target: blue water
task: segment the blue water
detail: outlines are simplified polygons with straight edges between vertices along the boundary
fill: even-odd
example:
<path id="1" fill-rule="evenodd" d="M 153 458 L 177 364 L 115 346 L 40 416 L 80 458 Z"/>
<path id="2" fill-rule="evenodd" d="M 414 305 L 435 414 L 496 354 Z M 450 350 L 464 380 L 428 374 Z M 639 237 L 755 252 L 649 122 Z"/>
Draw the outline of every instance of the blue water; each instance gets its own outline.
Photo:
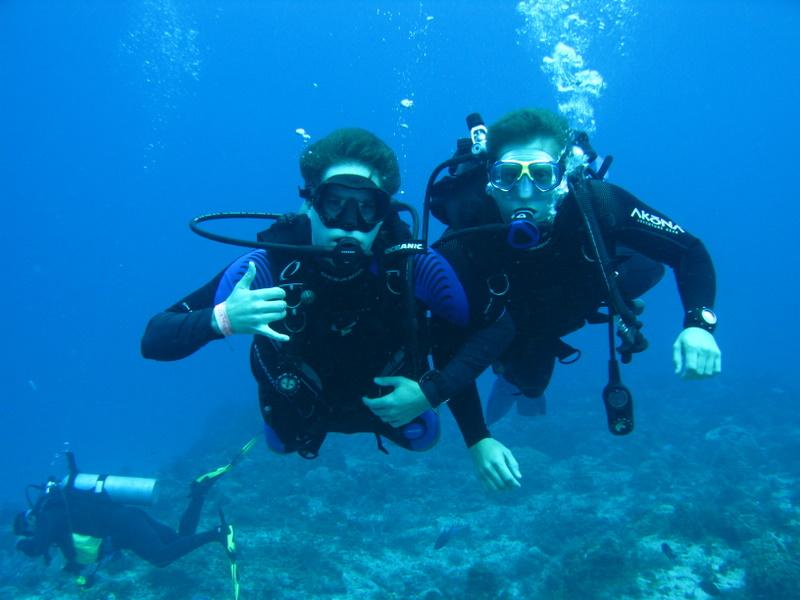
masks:
<path id="1" fill-rule="evenodd" d="M 419 207 L 429 169 L 450 155 L 468 112 L 480 111 L 489 122 L 520 106 L 556 107 L 557 93 L 539 65 L 548 51 L 535 43 L 514 1 L 346 2 L 199 2 L 159 0 L 57 2 L 0 1 L 0 196 L 5 217 L 0 246 L 4 282 L 0 312 L 3 346 L 0 367 L 0 501 L 20 504 L 24 485 L 64 471 L 59 453 L 69 446 L 90 470 L 137 473 L 156 471 L 214 432 L 209 420 L 227 412 L 251 411 L 253 430 L 259 429 L 254 390 L 246 358 L 246 340 L 215 344 L 179 363 L 150 363 L 139 356 L 139 339 L 149 317 L 208 280 L 239 252 L 195 237 L 185 225 L 193 215 L 218 210 L 292 211 L 299 205 L 297 157 L 305 145 L 297 127 L 317 139 L 339 126 L 359 126 L 372 130 L 394 147 L 401 160 L 404 199 Z M 784 411 L 796 402 L 796 223 L 800 85 L 796 64 L 800 10 L 794 1 L 696 1 L 642 2 L 620 29 L 595 33 L 584 58 L 603 75 L 607 87 L 594 103 L 596 149 L 616 156 L 611 178 L 703 239 L 714 258 L 718 277 L 719 343 L 723 351 L 723 375 L 716 381 L 678 385 L 671 373 L 671 344 L 680 327 L 681 311 L 671 277 L 648 296 L 647 333 L 653 347 L 625 372 L 634 388 L 676 386 L 704 413 L 728 410 L 727 401 L 763 403 L 763 411 Z M 577 388 L 589 395 L 603 383 L 603 336 L 594 331 L 575 336 L 587 355 L 582 363 L 555 376 L 552 396 Z M 652 421 L 635 435 L 646 436 L 660 427 Z"/>

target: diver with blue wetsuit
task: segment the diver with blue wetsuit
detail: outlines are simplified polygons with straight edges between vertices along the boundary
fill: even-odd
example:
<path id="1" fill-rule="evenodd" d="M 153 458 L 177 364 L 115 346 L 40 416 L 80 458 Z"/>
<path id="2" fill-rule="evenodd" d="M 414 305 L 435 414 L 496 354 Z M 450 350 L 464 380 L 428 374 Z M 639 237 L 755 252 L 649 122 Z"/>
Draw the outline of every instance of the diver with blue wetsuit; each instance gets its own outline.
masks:
<path id="1" fill-rule="evenodd" d="M 409 256 L 398 250 L 415 247 L 407 225 L 399 218 L 392 196 L 399 188 L 399 170 L 395 155 L 380 139 L 362 129 L 340 129 L 310 146 L 301 157 L 301 172 L 307 186 L 300 192 L 306 202 L 302 213 L 284 216 L 258 237 L 267 246 L 241 256 L 204 286 L 152 318 L 142 340 L 142 355 L 159 360 L 177 360 L 194 352 L 207 343 L 231 334 L 255 334 L 251 349 L 251 369 L 258 383 L 259 401 L 269 446 L 275 451 L 315 458 L 328 433 L 374 433 L 382 449 L 381 437 L 409 450 L 425 450 L 436 444 L 440 425 L 435 410 L 465 387 L 496 358 L 514 334 L 509 317 L 501 311 L 485 313 L 484 291 L 470 282 L 469 274 L 457 273 L 439 252 L 423 249 L 410 259 L 415 302 L 409 311 L 407 270 Z M 502 486 L 520 476 L 507 448 L 495 440 L 473 439 L 464 435 L 482 479 L 491 487 Z M 437 371 L 428 368 L 424 321 L 427 309 L 466 335 L 451 359 Z M 472 422 L 478 406 L 452 402 L 450 407 L 458 423 Z M 325 253 L 304 252 L 310 246 L 329 251 Z"/>

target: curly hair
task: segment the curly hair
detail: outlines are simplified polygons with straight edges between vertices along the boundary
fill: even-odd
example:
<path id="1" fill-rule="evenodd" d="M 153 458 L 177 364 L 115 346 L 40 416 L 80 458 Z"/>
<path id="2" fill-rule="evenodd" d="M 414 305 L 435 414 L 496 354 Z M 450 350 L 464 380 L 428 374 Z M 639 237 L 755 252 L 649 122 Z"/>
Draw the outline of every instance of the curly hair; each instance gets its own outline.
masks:
<path id="1" fill-rule="evenodd" d="M 394 195 L 400 188 L 400 174 L 397 158 L 394 152 L 385 142 L 369 131 L 359 128 L 343 128 L 334 131 L 325 137 L 313 143 L 300 156 L 300 172 L 307 185 L 314 187 L 319 185 L 326 170 L 334 164 L 346 162 L 357 162 L 362 163 L 377 173 L 380 187 L 390 195 Z"/>
<path id="2" fill-rule="evenodd" d="M 554 138 L 560 147 L 566 147 L 571 137 L 572 133 L 566 119 L 555 113 L 546 109 L 534 108 L 524 108 L 506 114 L 488 128 L 487 141 L 487 150 L 489 161 L 497 161 L 504 149 L 514 145 L 525 144 L 536 138 L 543 137 Z"/>

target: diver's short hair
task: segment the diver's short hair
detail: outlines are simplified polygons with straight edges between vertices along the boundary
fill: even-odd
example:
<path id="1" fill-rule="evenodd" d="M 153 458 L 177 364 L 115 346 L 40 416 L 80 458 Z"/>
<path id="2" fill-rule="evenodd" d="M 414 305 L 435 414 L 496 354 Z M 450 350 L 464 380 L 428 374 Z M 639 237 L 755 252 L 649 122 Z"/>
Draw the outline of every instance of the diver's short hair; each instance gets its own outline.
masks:
<path id="1" fill-rule="evenodd" d="M 313 143 L 301 154 L 300 161 L 301 174 L 307 185 L 314 187 L 319 185 L 326 170 L 334 164 L 346 162 L 357 162 L 362 163 L 376 172 L 381 189 L 393 196 L 400 189 L 400 173 L 397 158 L 394 152 L 385 142 L 369 131 L 359 128 L 343 128 L 334 131 L 325 137 Z"/>
<path id="2" fill-rule="evenodd" d="M 569 125 L 565 118 L 549 110 L 540 108 L 523 108 L 506 114 L 488 128 L 487 141 L 487 152 L 490 163 L 498 160 L 504 150 L 510 146 L 515 145 L 525 144 L 538 137 L 554 138 L 561 147 L 566 147 L 572 135 Z"/>

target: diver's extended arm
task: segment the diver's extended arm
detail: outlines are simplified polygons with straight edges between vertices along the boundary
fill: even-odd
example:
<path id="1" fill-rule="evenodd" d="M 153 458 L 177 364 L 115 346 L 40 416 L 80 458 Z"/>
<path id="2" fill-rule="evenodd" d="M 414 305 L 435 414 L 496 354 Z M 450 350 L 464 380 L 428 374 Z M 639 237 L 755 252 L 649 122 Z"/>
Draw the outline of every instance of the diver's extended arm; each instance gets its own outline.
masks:
<path id="1" fill-rule="evenodd" d="M 141 341 L 141 352 L 144 357 L 161 361 L 169 361 L 178 360 L 190 355 L 212 340 L 220 339 L 224 336 L 213 327 L 212 322 L 215 293 L 224 272 L 219 274 L 206 284 L 180 300 L 164 311 L 157 314 L 150 319 Z"/>

